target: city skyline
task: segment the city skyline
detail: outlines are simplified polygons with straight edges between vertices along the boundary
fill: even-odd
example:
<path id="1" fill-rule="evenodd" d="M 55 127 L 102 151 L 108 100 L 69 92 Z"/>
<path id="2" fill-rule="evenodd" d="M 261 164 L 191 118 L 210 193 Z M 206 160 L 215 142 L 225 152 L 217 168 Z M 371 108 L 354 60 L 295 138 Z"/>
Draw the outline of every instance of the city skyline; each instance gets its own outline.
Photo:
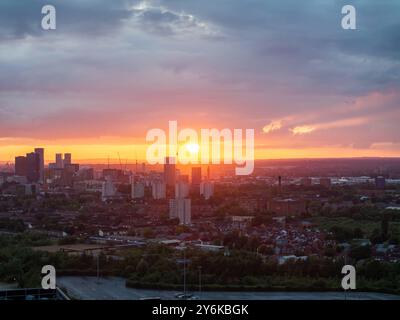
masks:
<path id="1" fill-rule="evenodd" d="M 29 300 L 29 305 L 52 300 L 136 300 L 132 306 L 143 307 L 150 316 L 255 316 L 259 304 L 265 316 L 265 301 L 343 300 L 400 300 L 400 40 L 400 0 L 112 0 L 0 0 L 0 302 Z M 292 308 L 299 315 L 298 307 L 283 309 L 279 302 L 278 313 Z M 108 308 L 113 315 L 119 310 Z"/>
<path id="2" fill-rule="evenodd" d="M 50 147 L 49 149 L 55 151 L 47 152 L 48 148 L 44 148 L 46 151 L 44 160 L 44 164 L 47 166 L 53 163 L 57 154 L 67 154 L 71 153 L 74 157 L 74 162 L 84 165 L 104 165 L 121 166 L 121 162 L 125 166 L 134 166 L 136 163 L 141 164 L 145 163 L 146 165 L 160 167 L 160 165 L 153 165 L 147 164 L 146 159 L 141 157 L 124 158 L 121 154 L 118 157 L 118 150 L 115 155 L 101 158 L 81 158 L 77 157 L 75 153 L 68 152 L 60 151 L 60 148 Z M 278 154 L 276 157 L 262 158 L 255 158 L 255 162 L 271 160 L 314 160 L 322 159 L 320 160 L 339 159 L 400 159 L 400 155 L 389 156 L 385 155 L 381 156 L 372 154 L 370 155 L 333 155 L 311 156 L 307 153 L 303 157 L 298 153 L 292 156 L 282 157 Z M 32 152 L 36 145 L 26 146 L 19 148 L 17 152 L 10 154 L 10 157 L 2 159 L 0 157 L 0 165 L 15 164 L 15 158 L 26 155 L 26 154 Z M 191 167 L 202 166 L 206 168 L 207 164 L 177 164 L 177 167 Z M 222 163 L 218 164 L 213 164 L 213 166 L 233 166 Z M 129 152 L 132 153 L 136 152 Z"/>

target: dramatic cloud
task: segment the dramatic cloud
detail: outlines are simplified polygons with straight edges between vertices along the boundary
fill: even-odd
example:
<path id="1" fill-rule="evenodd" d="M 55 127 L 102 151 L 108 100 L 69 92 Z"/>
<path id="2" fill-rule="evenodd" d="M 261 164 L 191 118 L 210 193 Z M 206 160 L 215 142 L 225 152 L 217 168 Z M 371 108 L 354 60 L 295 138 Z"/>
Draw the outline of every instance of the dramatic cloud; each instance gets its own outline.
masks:
<path id="1" fill-rule="evenodd" d="M 292 131 L 294 135 L 300 134 L 305 134 L 310 133 L 316 130 L 317 128 L 315 126 L 306 125 L 302 126 L 298 126 L 292 129 L 289 130 Z"/>
<path id="2" fill-rule="evenodd" d="M 400 117 L 400 0 L 355 0 L 351 2 L 357 9 L 357 31 L 343 30 L 340 23 L 342 6 L 347 1 L 249 0 L 243 1 L 221 0 L 190 1 L 186 0 L 85 0 L 52 0 L 57 10 L 57 31 L 43 31 L 40 26 L 42 5 L 49 3 L 44 0 L 2 0 L 0 4 L 0 137 L 3 149 L 30 140 L 47 142 L 71 141 L 75 143 L 103 141 L 105 136 L 140 143 L 149 128 L 165 126 L 168 120 L 177 120 L 184 127 L 256 128 L 256 145 L 269 147 L 310 148 L 343 147 L 356 149 L 387 150 L 400 155 L 400 132 L 398 128 Z"/>
<path id="3" fill-rule="evenodd" d="M 210 24 L 200 20 L 193 15 L 182 12 L 174 12 L 163 6 L 153 6 L 151 1 L 142 1 L 132 7 L 134 14 L 134 20 L 137 22 L 137 26 L 149 32 L 164 36 L 178 35 L 182 33 L 197 33 L 206 36 L 217 36 L 218 34 L 217 30 L 212 26 Z"/>
<path id="4" fill-rule="evenodd" d="M 348 119 L 341 120 L 335 121 L 309 125 L 297 126 L 293 128 L 290 129 L 291 132 L 296 135 L 297 134 L 305 134 L 313 132 L 316 130 L 331 129 L 335 128 L 352 127 L 368 123 L 368 119 L 364 118 L 350 118 Z"/>

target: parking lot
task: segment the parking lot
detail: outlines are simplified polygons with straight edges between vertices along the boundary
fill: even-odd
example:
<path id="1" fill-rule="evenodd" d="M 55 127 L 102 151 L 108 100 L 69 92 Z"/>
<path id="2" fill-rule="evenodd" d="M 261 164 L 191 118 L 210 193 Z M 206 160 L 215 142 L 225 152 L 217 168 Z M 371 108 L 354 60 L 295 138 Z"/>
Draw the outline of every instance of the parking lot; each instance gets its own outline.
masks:
<path id="1" fill-rule="evenodd" d="M 178 298 L 174 297 L 181 292 L 175 291 L 137 289 L 125 287 L 125 279 L 113 277 L 96 279 L 96 277 L 60 277 L 57 284 L 59 287 L 67 289 L 67 293 L 71 296 L 77 299 L 92 300 L 137 300 L 155 297 L 167 300 L 173 300 Z M 208 300 L 341 300 L 345 299 L 354 300 L 400 300 L 400 296 L 380 293 L 371 293 L 355 292 L 349 293 L 345 296 L 344 292 L 203 292 L 200 294 L 194 291 L 193 295 L 201 299 Z"/>

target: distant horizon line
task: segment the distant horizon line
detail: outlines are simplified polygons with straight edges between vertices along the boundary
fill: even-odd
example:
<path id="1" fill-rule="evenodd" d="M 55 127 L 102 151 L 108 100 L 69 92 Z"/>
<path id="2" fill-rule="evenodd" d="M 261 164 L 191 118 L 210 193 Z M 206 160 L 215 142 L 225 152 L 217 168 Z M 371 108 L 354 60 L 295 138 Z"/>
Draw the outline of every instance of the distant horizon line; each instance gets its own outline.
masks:
<path id="1" fill-rule="evenodd" d="M 254 162 L 261 161 L 275 161 L 298 160 L 336 160 L 340 159 L 349 160 L 353 160 L 384 159 L 393 159 L 391 160 L 399 159 L 400 161 L 400 156 L 368 156 L 362 157 L 364 156 L 353 157 L 339 156 L 337 157 L 316 157 L 286 158 L 265 158 L 255 159 Z M 139 164 L 145 163 L 149 165 L 146 160 L 142 159 L 134 159 L 102 158 L 89 158 L 87 159 L 81 159 L 73 160 L 72 163 L 83 164 L 91 164 L 102 165 L 100 164 L 108 165 L 106 164 L 115 165 L 120 165 L 121 163 L 125 165 L 135 165 L 136 160 Z M 215 164 L 203 164 L 200 163 L 196 164 L 189 164 L 186 166 L 201 165 L 222 165 L 225 163 Z M 4 161 L 0 160 L 0 164 L 14 163 L 14 161 Z M 54 163 L 54 160 L 45 160 L 45 164 Z M 125 162 L 130 161 L 130 164 Z M 90 163 L 94 161 L 96 163 Z M 116 162 L 109 162 L 114 161 Z"/>

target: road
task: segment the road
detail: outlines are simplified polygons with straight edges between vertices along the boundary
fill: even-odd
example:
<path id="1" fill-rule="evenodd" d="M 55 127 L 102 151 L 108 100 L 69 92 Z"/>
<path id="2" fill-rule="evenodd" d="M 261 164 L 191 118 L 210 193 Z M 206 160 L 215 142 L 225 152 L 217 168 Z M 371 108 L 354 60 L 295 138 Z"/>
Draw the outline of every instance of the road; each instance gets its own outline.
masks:
<path id="1" fill-rule="evenodd" d="M 77 299 L 90 300 L 139 300 L 143 298 L 155 297 L 159 297 L 164 300 L 174 300 L 177 291 L 154 290 L 125 288 L 125 279 L 113 277 L 96 279 L 96 277 L 61 277 L 57 279 L 57 285 L 62 288 L 66 288 L 69 295 Z M 345 297 L 343 292 L 202 292 L 199 298 L 209 300 L 343 300 Z M 347 294 L 347 299 L 352 300 L 400 300 L 400 296 L 380 293 L 366 292 L 353 292 Z M 193 294 L 199 296 L 197 292 Z"/>

